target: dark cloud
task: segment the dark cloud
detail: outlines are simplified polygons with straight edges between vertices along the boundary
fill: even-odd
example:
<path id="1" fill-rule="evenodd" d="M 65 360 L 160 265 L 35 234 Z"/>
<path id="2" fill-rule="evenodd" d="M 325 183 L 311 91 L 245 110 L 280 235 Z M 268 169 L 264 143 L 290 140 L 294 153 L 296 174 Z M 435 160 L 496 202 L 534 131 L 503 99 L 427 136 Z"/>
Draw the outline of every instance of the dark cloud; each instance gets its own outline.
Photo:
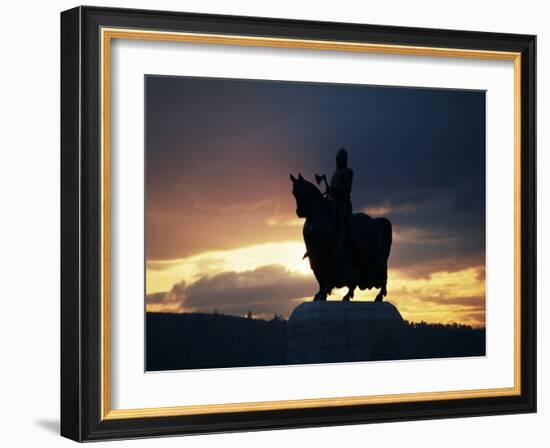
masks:
<path id="1" fill-rule="evenodd" d="M 332 175 L 336 149 L 346 146 L 355 175 L 352 199 L 355 211 L 366 210 L 373 216 L 388 216 L 394 227 L 394 242 L 389 262 L 390 271 L 399 270 L 400 279 L 429 279 L 436 272 L 455 272 L 478 266 L 476 281 L 484 281 L 485 244 L 485 91 L 453 90 L 171 77 L 146 77 L 146 246 L 149 270 L 159 270 L 170 266 L 161 260 L 178 259 L 213 250 L 230 250 L 253 244 L 301 240 L 301 227 L 296 225 L 295 206 L 288 174 L 300 172 L 312 182 L 315 173 Z M 257 315 L 281 314 L 286 316 L 295 306 L 293 299 L 312 296 L 317 286 L 314 280 L 288 272 L 281 266 L 264 266 L 251 272 L 225 272 L 187 284 L 177 284 L 167 293 L 148 297 L 148 304 L 175 311 L 218 311 L 242 316 L 250 309 Z M 460 285 L 439 290 L 391 289 L 392 297 L 400 297 L 407 312 L 440 313 L 443 308 L 459 310 L 464 320 L 484 322 L 484 297 L 459 297 Z M 213 261 L 205 260 L 205 271 L 211 271 Z"/>
<path id="2" fill-rule="evenodd" d="M 208 250 L 229 249 L 270 241 L 274 242 L 302 238 L 298 227 L 267 225 L 269 216 L 293 217 L 295 207 L 287 174 L 300 172 L 310 180 L 314 173 L 332 174 L 336 149 L 343 146 L 348 149 L 350 162 L 355 171 L 353 201 L 356 210 L 386 204 L 391 206 L 389 216 L 397 229 L 420 229 L 431 238 L 447 237 L 446 244 L 423 244 L 423 248 L 410 242 L 396 242 L 392 264 L 402 267 L 451 257 L 468 257 L 484 252 L 485 241 L 485 91 L 388 87 L 174 77 L 146 77 L 147 252 L 150 259 L 181 258 Z"/>
<path id="3" fill-rule="evenodd" d="M 250 271 L 240 272 L 225 272 L 212 276 L 206 276 L 189 285 L 184 282 L 174 285 L 170 292 L 147 295 L 146 302 L 150 304 L 166 303 L 171 305 L 180 304 L 178 311 L 194 311 L 211 312 L 215 309 L 226 314 L 244 315 L 250 310 L 256 315 L 272 315 L 276 313 L 287 317 L 296 305 L 296 300 L 305 297 L 311 297 L 316 291 L 316 283 L 312 277 L 301 275 L 291 272 L 279 265 L 266 265 Z"/>
<path id="4" fill-rule="evenodd" d="M 433 272 L 437 265 L 439 270 L 455 271 L 469 266 L 484 264 L 485 250 L 485 224 L 484 207 L 480 207 L 478 201 L 466 200 L 470 193 L 466 193 L 469 187 L 458 186 L 454 189 L 444 188 L 440 190 L 434 189 L 431 193 L 415 190 L 388 198 L 367 208 L 372 216 L 386 216 L 392 221 L 394 232 L 394 241 L 390 263 L 392 267 L 409 269 L 410 272 L 416 271 Z M 466 206 L 466 202 L 470 203 L 471 207 Z"/>
<path id="5" fill-rule="evenodd" d="M 452 273 L 484 264 L 484 253 L 475 253 L 470 256 L 450 256 L 446 257 L 438 256 L 438 252 L 443 252 L 443 248 L 439 247 L 432 251 L 418 246 L 415 251 L 411 246 L 405 246 L 403 250 L 395 251 L 391 260 L 390 268 L 399 268 L 400 277 L 407 279 L 429 279 L 433 274 L 442 272 Z M 479 279 L 479 274 L 475 279 Z"/>
<path id="6" fill-rule="evenodd" d="M 156 293 L 148 294 L 146 297 L 146 303 L 149 304 L 160 304 L 164 302 L 166 298 L 166 292 L 158 292 L 160 293 Z"/>

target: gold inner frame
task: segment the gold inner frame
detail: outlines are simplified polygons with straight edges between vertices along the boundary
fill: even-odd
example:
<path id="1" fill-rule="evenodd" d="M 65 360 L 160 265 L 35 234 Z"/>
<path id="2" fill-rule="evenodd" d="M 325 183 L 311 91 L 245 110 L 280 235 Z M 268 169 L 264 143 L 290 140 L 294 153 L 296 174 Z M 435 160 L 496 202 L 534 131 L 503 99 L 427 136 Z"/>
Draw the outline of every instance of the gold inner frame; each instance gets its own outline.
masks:
<path id="1" fill-rule="evenodd" d="M 118 419 L 208 414 L 219 413 L 293 409 L 439 400 L 509 396 L 521 394 L 521 306 L 521 245 L 521 53 L 445 48 L 311 40 L 189 33 L 148 31 L 133 29 L 101 28 L 101 36 L 101 199 L 101 341 L 101 419 Z M 111 409 L 110 370 L 110 157 L 110 51 L 112 39 L 122 39 L 194 43 L 322 50 L 426 56 L 449 57 L 514 61 L 514 260 L 514 387 L 501 388 L 344 397 L 235 403 L 227 404 L 195 405 L 131 409 Z"/>

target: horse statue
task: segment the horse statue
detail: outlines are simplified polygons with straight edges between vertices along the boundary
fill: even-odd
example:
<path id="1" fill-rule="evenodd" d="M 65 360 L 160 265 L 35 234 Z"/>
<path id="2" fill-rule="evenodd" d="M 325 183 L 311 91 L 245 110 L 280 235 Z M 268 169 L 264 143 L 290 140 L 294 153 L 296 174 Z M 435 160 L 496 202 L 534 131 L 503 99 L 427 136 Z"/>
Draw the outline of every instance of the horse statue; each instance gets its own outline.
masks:
<path id="1" fill-rule="evenodd" d="M 354 291 L 358 287 L 362 290 L 375 288 L 380 290 L 374 301 L 382 301 L 387 294 L 387 264 L 392 242 L 392 226 L 388 218 L 372 218 L 364 213 L 354 213 L 351 218 L 350 241 L 352 248 L 351 256 L 357 275 L 348 275 L 348 271 L 344 269 L 335 251 L 337 246 L 337 229 L 331 202 L 314 184 L 304 179 L 300 173 L 297 179 L 291 173 L 290 178 L 293 185 L 292 193 L 297 203 L 296 213 L 299 218 L 305 218 L 303 229 L 303 236 L 306 247 L 304 258 L 309 258 L 310 266 L 319 284 L 319 290 L 313 299 L 324 301 L 334 288 L 348 287 L 348 291 L 342 300 L 348 301 L 354 297 Z"/>

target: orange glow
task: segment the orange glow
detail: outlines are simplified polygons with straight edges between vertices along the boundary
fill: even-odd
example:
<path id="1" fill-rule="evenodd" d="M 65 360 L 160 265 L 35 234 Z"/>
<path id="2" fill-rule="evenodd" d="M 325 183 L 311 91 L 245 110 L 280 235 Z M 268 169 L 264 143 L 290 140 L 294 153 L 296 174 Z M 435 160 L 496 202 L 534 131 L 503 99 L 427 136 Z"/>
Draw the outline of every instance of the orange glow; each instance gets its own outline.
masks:
<path id="1" fill-rule="evenodd" d="M 406 272 L 395 269 L 389 271 L 388 292 L 387 300 L 395 304 L 399 309 L 404 319 L 414 322 L 450 323 L 454 322 L 476 326 L 485 326 L 485 280 L 482 274 L 484 266 L 474 266 L 452 272 L 434 272 L 424 278 L 408 278 Z M 229 271 L 238 272 L 250 271 L 268 265 L 281 265 L 294 275 L 305 276 L 311 279 L 312 291 L 316 291 L 317 283 L 306 259 L 302 259 L 305 249 L 302 241 L 289 241 L 282 243 L 271 243 L 249 246 L 231 250 L 206 252 L 186 258 L 173 260 L 148 260 L 146 274 L 147 294 L 166 292 L 171 290 L 172 286 L 183 281 L 190 286 L 201 278 L 209 277 Z M 147 303 L 147 311 L 180 312 L 184 310 L 176 303 L 169 301 L 163 303 Z M 373 300 L 378 290 L 370 290 L 361 291 L 357 288 L 354 300 Z M 346 288 L 334 291 L 329 300 L 339 300 L 346 293 Z"/>
<path id="2" fill-rule="evenodd" d="M 261 244 L 231 250 L 206 252 L 183 259 L 172 260 L 148 261 L 146 275 L 147 294 L 163 291 L 168 291 L 173 285 L 182 281 L 190 284 L 203 276 L 210 276 L 229 271 L 241 272 L 255 269 L 259 267 L 271 264 L 276 264 L 284 266 L 290 271 L 305 274 L 311 274 L 308 260 L 302 259 L 305 250 L 303 242 L 290 242 Z"/>

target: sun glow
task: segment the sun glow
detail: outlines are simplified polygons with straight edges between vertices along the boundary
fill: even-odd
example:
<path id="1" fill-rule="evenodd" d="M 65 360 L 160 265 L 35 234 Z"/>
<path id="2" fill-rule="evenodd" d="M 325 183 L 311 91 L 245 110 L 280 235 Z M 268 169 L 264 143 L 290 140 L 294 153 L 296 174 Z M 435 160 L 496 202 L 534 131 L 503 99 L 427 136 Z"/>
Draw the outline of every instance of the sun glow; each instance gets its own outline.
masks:
<path id="1" fill-rule="evenodd" d="M 156 261 L 150 259 L 147 264 L 147 273 L 146 290 L 147 294 L 170 290 L 173 285 L 183 280 L 190 283 L 203 276 L 210 276 L 229 271 L 240 272 L 253 270 L 263 266 L 276 264 L 286 267 L 289 271 L 304 275 L 313 275 L 309 266 L 309 261 L 303 258 L 305 251 L 304 242 L 289 241 L 281 243 L 268 243 L 230 250 L 206 252 L 186 258 L 181 259 Z"/>
<path id="2" fill-rule="evenodd" d="M 387 300 L 396 305 L 405 319 L 417 322 L 422 321 L 444 323 L 456 322 L 478 326 L 485 326 L 485 283 L 483 266 L 475 266 L 451 272 L 444 271 L 436 272 L 421 278 L 410 278 L 405 270 L 389 269 L 388 294 Z M 270 265 L 279 265 L 287 269 L 290 273 L 311 278 L 313 293 L 317 288 L 317 283 L 310 268 L 308 259 L 303 259 L 305 248 L 303 242 L 295 241 L 289 241 L 282 243 L 272 243 L 256 245 L 231 250 L 206 252 L 186 258 L 171 260 L 150 260 L 147 264 L 147 294 L 170 291 L 173 286 L 183 281 L 189 285 L 205 277 L 210 277 L 226 272 L 242 273 Z M 360 290 L 356 288 L 354 301 L 372 301 L 379 290 Z M 169 303 L 147 305 L 149 311 L 174 312 Z M 346 287 L 333 291 L 328 300 L 340 300 L 347 291 Z"/>
<path id="3" fill-rule="evenodd" d="M 435 272 L 424 278 L 409 278 L 403 273 L 398 270 L 389 272 L 388 290 L 389 294 L 387 299 L 396 305 L 405 319 L 416 322 L 445 323 L 457 322 L 474 326 L 485 326 L 485 280 L 481 273 L 485 270 L 481 265 L 452 272 Z M 365 291 L 355 295 L 360 300 L 372 300 L 372 294 Z"/>

